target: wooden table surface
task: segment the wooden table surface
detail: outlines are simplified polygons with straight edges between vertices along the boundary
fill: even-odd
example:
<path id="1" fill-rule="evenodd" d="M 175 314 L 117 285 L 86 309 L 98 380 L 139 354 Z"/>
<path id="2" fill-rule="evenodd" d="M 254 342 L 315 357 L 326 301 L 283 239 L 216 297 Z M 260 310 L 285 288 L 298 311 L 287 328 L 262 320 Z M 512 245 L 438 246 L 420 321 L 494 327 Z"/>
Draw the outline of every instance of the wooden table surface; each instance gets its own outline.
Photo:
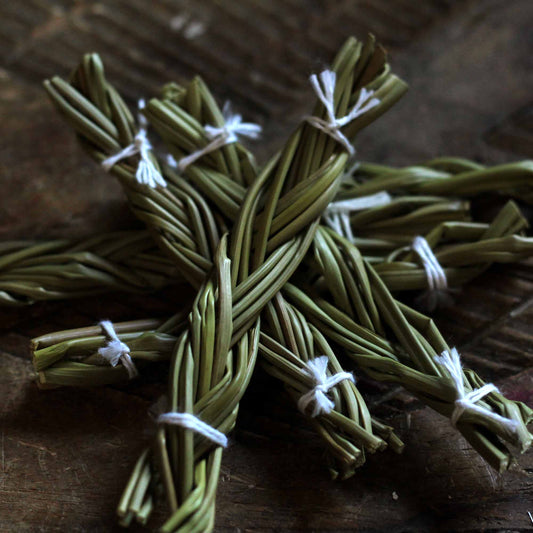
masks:
<path id="1" fill-rule="evenodd" d="M 101 2 L 86 0 L 2 0 L 0 4 L 0 177 L 3 193 L 0 214 L 0 239 L 87 235 L 92 232 L 131 227 L 135 223 L 125 207 L 120 187 L 82 154 L 71 133 L 51 107 L 40 85 L 42 78 L 67 74 L 86 50 L 102 53 L 109 76 L 132 104 L 170 79 L 184 80 L 200 72 L 221 100 L 229 97 L 246 118 L 264 124 L 265 140 L 256 149 L 261 159 L 270 155 L 309 107 L 312 98 L 307 75 L 326 64 L 345 37 L 373 31 L 389 49 L 394 70 L 411 84 L 410 92 L 398 106 L 360 136 L 357 146 L 361 159 L 405 165 L 447 153 L 493 163 L 533 157 L 533 45 L 531 0 L 426 0 L 363 0 L 357 1 L 293 0 L 220 2 L 203 0 L 116 0 Z M 368 532 L 485 531 L 530 531 L 533 526 L 527 512 L 533 512 L 533 452 L 525 453 L 516 469 L 498 477 L 445 421 L 399 388 L 369 383 L 363 385 L 373 411 L 396 427 L 408 445 L 402 457 L 386 452 L 373 457 L 349 482 L 331 482 L 323 464 L 320 443 L 274 381 L 258 371 L 242 403 L 238 425 L 225 456 L 218 494 L 216 531 L 364 531 Z M 114 506 L 136 456 L 151 436 L 147 408 L 162 390 L 163 376 L 155 374 L 131 384 L 97 390 L 38 390 L 32 382 L 28 339 L 46 332 L 92 324 L 103 317 L 118 320 L 168 315 L 185 301 L 182 288 L 147 297 L 115 295 L 64 303 L 40 303 L 28 309 L 0 309 L 0 531 L 114 531 Z M 493 268 L 459 293 L 453 308 L 438 312 L 435 318 L 451 343 L 459 347 L 465 362 L 512 397 L 533 405 L 533 271 L 531 262 Z"/>

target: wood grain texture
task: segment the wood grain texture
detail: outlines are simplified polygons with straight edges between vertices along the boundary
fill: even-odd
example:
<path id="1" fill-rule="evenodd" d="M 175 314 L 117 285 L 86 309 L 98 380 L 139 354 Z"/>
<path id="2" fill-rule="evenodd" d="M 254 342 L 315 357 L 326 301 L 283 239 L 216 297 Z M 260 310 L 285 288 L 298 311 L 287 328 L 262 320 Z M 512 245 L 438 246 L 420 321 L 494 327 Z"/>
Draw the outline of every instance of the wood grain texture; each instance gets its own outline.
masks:
<path id="1" fill-rule="evenodd" d="M 309 73 L 321 67 L 347 35 L 373 31 L 391 49 L 393 68 L 411 84 L 411 91 L 400 104 L 359 139 L 357 147 L 361 158 L 404 165 L 442 154 L 460 155 L 494 163 L 533 156 L 533 128 L 531 117 L 533 4 L 527 0 L 429 0 L 423 3 L 406 0 L 341 1 L 295 0 L 220 2 L 204 0 L 111 0 L 102 3 L 85 0 L 0 2 L 0 179 L 3 186 L 0 238 L 70 236 L 129 227 L 134 223 L 124 205 L 119 187 L 83 154 L 40 88 L 41 79 L 56 74 L 66 75 L 86 50 L 103 54 L 110 77 L 133 105 L 137 98 L 149 95 L 168 79 L 184 80 L 200 72 L 220 99 L 230 98 L 245 117 L 265 125 L 265 142 L 256 148 L 263 159 L 280 145 L 293 124 L 307 111 L 312 95 L 306 80 Z M 533 452 L 523 455 L 520 467 L 502 477 L 494 475 L 444 420 L 399 388 L 363 381 L 360 385 L 374 412 L 398 428 L 408 447 L 401 458 L 387 452 L 373 458 L 351 481 L 335 484 L 328 479 L 319 442 L 274 381 L 258 371 L 243 401 L 238 425 L 226 454 L 218 494 L 217 532 L 327 531 L 400 532 L 453 531 L 530 531 L 533 526 L 526 512 L 533 511 Z M 164 387 L 165 368 L 156 369 L 142 381 L 102 390 L 70 390 L 38 391 L 32 383 L 27 343 L 31 337 L 53 330 L 90 324 L 102 318 L 121 320 L 167 315 L 180 305 L 180 289 L 147 297 L 114 295 L 63 304 L 41 303 L 29 309 L 0 310 L 0 531 L 114 531 L 114 506 L 137 453 L 149 439 L 151 423 L 145 412 Z M 466 362 L 488 380 L 493 380 L 511 397 L 533 404 L 533 270 L 531 262 L 493 268 L 458 294 L 453 307 L 439 312 L 436 318 L 448 339 L 459 348 Z"/>

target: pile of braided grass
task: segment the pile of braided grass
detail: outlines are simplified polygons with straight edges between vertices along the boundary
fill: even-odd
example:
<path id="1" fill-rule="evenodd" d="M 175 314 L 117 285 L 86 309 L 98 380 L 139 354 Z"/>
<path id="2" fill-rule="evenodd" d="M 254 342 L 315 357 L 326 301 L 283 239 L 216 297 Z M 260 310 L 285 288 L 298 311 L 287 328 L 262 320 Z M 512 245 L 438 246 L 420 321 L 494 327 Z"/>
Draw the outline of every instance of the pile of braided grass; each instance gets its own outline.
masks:
<path id="1" fill-rule="evenodd" d="M 358 366 L 380 380 L 399 381 L 436 409 L 450 417 L 455 398 L 448 377 L 433 363 L 433 356 L 447 346 L 430 320 L 396 301 L 352 243 L 337 242 L 338 255 L 328 244 L 328 231 L 319 225 L 321 214 L 337 194 L 347 158 L 340 145 L 322 132 L 303 122 L 280 153 L 258 174 L 250 154 L 238 144 L 226 146 L 190 166 L 183 177 L 153 158 L 153 163 L 168 181 L 165 188 L 150 189 L 135 182 L 136 156 L 115 165 L 112 170 L 123 186 L 133 212 L 146 223 L 156 244 L 169 256 L 172 265 L 199 291 L 187 321 L 173 318 L 169 330 L 153 322 L 132 326 L 130 343 L 146 338 L 132 353 L 150 352 L 154 360 L 170 358 L 168 409 L 192 413 L 226 434 L 234 426 L 240 398 L 248 384 L 258 351 L 264 355 L 266 368 L 285 382 L 296 398 L 313 384 L 305 376 L 305 362 L 325 351 L 337 372 L 340 368 L 329 343 L 339 343 Z M 222 451 L 185 428 L 160 426 L 154 443 L 156 462 L 148 451 L 141 456 L 118 508 L 124 523 L 149 517 L 154 495 L 149 489 L 157 478 L 163 484 L 172 513 L 163 530 L 205 531 L 213 528 L 215 492 Z M 55 77 L 46 86 L 54 102 L 76 130 L 83 145 L 98 162 L 132 143 L 137 127 L 123 100 L 106 80 L 98 56 L 89 55 L 75 72 L 70 85 Z M 373 89 L 381 104 L 342 129 L 349 139 L 393 104 L 406 89 L 391 73 L 383 53 L 370 38 L 365 45 L 349 39 L 332 66 L 338 80 L 335 99 L 338 116 L 351 107 L 362 88 Z M 177 159 L 207 144 L 203 124 L 221 124 L 222 116 L 201 80 L 194 80 L 187 89 L 167 90 L 167 98 L 150 100 L 144 113 Z M 502 435 L 482 418 L 471 420 L 465 415 L 457 426 L 490 463 L 500 469 L 508 465 L 510 454 L 504 451 L 498 437 L 524 449 L 532 440 L 525 427 L 531 416 L 526 407 L 493 395 L 484 404 L 516 420 L 519 428 L 514 436 Z M 336 407 L 349 409 L 354 441 L 371 452 L 384 447 L 384 441 L 371 432 L 391 435 L 389 430 L 372 421 L 354 386 L 342 383 L 342 397 L 335 392 Z M 313 245 L 314 257 L 306 257 L 306 266 L 322 278 L 316 304 L 303 291 L 316 291 L 318 286 L 286 284 Z M 57 350 L 57 359 L 43 362 L 41 373 L 65 361 L 65 338 L 44 348 Z M 334 439 L 341 424 L 323 417 L 324 438 Z M 355 344 L 352 335 L 341 341 L 347 318 L 360 338 Z M 344 463 L 346 475 L 360 463 L 361 452 Z M 91 345 L 91 350 L 103 342 L 93 334 L 78 337 Z M 337 300 L 343 283 L 352 302 Z M 468 386 L 480 387 L 480 379 L 467 373 Z M 37 341 L 35 361 L 51 356 L 40 351 Z M 345 458 L 349 456 L 346 438 L 342 443 Z M 323 261 L 327 252 L 336 257 L 334 261 Z M 324 308 L 330 312 L 330 321 L 323 319 Z M 314 116 L 324 116 L 319 103 Z M 99 367 L 86 359 L 82 364 Z"/>

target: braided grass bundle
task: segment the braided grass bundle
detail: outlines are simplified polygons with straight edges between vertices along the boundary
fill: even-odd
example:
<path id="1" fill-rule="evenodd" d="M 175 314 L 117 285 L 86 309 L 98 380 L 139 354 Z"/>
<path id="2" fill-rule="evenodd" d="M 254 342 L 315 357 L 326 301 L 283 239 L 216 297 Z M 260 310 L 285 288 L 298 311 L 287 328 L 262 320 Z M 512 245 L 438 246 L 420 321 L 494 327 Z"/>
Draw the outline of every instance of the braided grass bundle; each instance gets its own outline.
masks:
<path id="1" fill-rule="evenodd" d="M 533 182 L 533 161 L 527 160 L 509 163 L 488 167 L 463 158 L 441 157 L 429 161 L 423 164 L 399 168 L 369 163 L 362 163 L 356 168 L 351 177 L 345 178 L 342 194 L 350 197 L 354 195 L 363 196 L 382 191 L 429 195 L 469 197 L 488 192 L 497 192 L 529 203 L 533 202 L 532 186 Z"/>
<path id="2" fill-rule="evenodd" d="M 99 349 L 106 345 L 107 339 L 101 326 L 93 326 L 56 332 L 32 339 L 31 346 L 33 368 L 37 374 L 37 383 L 43 388 L 63 386 L 88 387 L 107 385 L 123 382 L 130 378 L 124 365 L 112 366 L 98 354 Z M 142 370 L 144 364 L 169 360 L 178 335 L 185 330 L 187 311 L 181 311 L 166 321 L 157 319 L 145 319 L 115 324 L 114 328 L 120 340 L 129 347 L 131 357 L 137 367 Z"/>
<path id="3" fill-rule="evenodd" d="M 427 242 L 445 273 L 449 287 L 457 287 L 471 280 L 482 273 L 494 263 L 508 263 L 521 261 L 533 255 L 533 239 L 520 234 L 529 226 L 515 203 L 510 201 L 501 210 L 490 224 L 467 222 L 446 222 L 432 229 L 425 237 Z M 385 261 L 375 265 L 375 269 L 389 289 L 394 291 L 426 289 L 428 282 L 427 275 L 423 267 L 410 247 L 402 247 L 390 254 Z"/>
<path id="4" fill-rule="evenodd" d="M 212 213 L 194 189 L 171 171 L 163 170 L 169 186 L 148 193 L 132 179 L 135 165 L 117 164 L 116 172 L 125 188 L 135 213 L 150 226 L 159 245 L 169 253 L 189 281 L 201 288 L 186 326 L 171 357 L 172 364 L 168 408 L 193 413 L 225 433 L 233 426 L 240 397 L 253 367 L 257 350 L 261 350 L 272 373 L 280 372 L 280 360 L 286 366 L 281 375 L 296 396 L 311 386 L 308 382 L 297 383 L 302 374 L 294 370 L 316 352 L 315 344 L 326 353 L 330 350 L 320 328 L 308 323 L 300 311 L 310 309 L 308 302 L 301 303 L 287 286 L 298 307 L 287 305 L 278 291 L 295 269 L 312 240 L 318 248 L 317 219 L 325 206 L 319 192 L 330 202 L 338 185 L 342 157 L 332 139 L 306 124 L 289 142 L 289 146 L 256 180 L 252 162 L 235 147 L 223 147 L 187 169 L 187 178 L 212 201 L 217 202 L 217 188 L 224 188 L 226 204 L 233 206 L 230 217 Z M 428 342 L 423 339 L 427 318 L 394 302 L 369 265 L 358 256 L 359 271 L 348 263 L 356 257 L 353 247 L 342 257 L 348 268 L 339 263 L 331 276 L 321 267 L 316 269 L 329 281 L 331 294 L 338 292 L 339 272 L 343 283 L 356 288 L 362 300 L 335 304 L 343 310 L 332 310 L 333 317 L 344 320 L 343 311 L 354 324 L 365 321 L 363 338 L 379 347 L 370 349 L 370 356 L 389 349 L 391 360 L 406 367 L 394 370 L 404 378 L 412 368 L 404 362 L 411 359 L 429 375 L 414 339 L 426 350 L 428 358 L 445 342 L 430 328 Z M 221 454 L 220 449 L 212 450 L 202 437 L 194 437 L 189 429 L 159 427 L 156 443 L 159 475 L 174 513 L 163 529 L 201 531 L 212 529 L 214 517 L 214 497 Z M 58 82 L 50 91 L 72 107 L 66 113 L 78 120 L 81 139 L 99 160 L 131 143 L 136 128 L 120 98 L 102 80 L 104 74 L 90 64 L 74 76 L 74 87 L 93 94 L 88 99 L 94 110 Z M 153 497 L 147 489 L 153 479 L 149 453 L 142 454 L 119 508 L 126 523 L 134 516 L 143 521 L 152 509 Z M 470 441 L 491 457 L 488 444 L 479 436 L 492 432 L 505 440 L 486 420 L 475 420 Z M 200 126 L 198 141 L 188 147 L 172 139 L 175 130 L 160 132 L 177 158 L 206 143 Z M 185 102 L 198 116 L 205 111 L 201 97 L 186 99 L 189 92 L 178 90 L 172 96 L 178 102 L 172 114 Z M 98 130 L 85 134 L 87 111 L 108 136 L 101 137 Z M 220 239 L 226 224 L 238 217 L 227 252 L 225 239 Z M 445 402 L 431 391 L 425 401 L 452 403 L 449 383 Z M 367 49 L 359 48 L 373 66 L 381 61 Z M 353 104 L 355 83 L 348 97 L 341 94 L 338 106 L 342 109 L 344 99 Z M 235 185 L 250 187 L 243 204 Z M 155 102 L 150 103 L 146 113 L 156 125 Z M 458 422 L 464 434 L 468 433 L 468 412 Z M 494 407 L 496 393 L 491 393 L 484 403 L 504 412 L 501 406 Z M 403 313 L 408 328 L 402 323 L 394 330 L 391 323 Z M 169 343 L 153 344 L 152 352 L 164 353 Z M 217 122 L 215 114 L 202 116 L 199 124 Z M 315 314 L 328 306 L 327 297 L 312 309 Z M 390 316 L 387 312 L 388 297 L 397 307 Z M 468 384 L 471 388 L 481 386 L 473 376 Z M 527 446 L 524 433 L 514 442 Z M 309 153 L 299 149 L 299 143 L 311 146 Z M 530 413 L 521 410 L 522 426 Z M 214 273 L 204 280 L 212 264 Z M 297 335 L 304 330 L 303 343 Z M 350 138 L 356 132 L 345 129 Z M 214 171 L 220 178 L 211 181 Z M 512 410 L 510 401 L 504 409 Z M 270 281 L 280 282 L 271 288 Z"/>
<path id="5" fill-rule="evenodd" d="M 304 315 L 286 301 L 279 292 L 272 304 L 265 309 L 265 316 L 269 324 L 268 333 L 262 333 L 260 345 L 261 362 L 266 371 L 283 382 L 296 403 L 315 386 L 305 370 L 310 361 L 316 360 L 318 354 L 326 355 L 332 373 L 336 374 L 344 371 L 331 344 L 322 333 L 305 319 Z M 346 379 L 329 391 L 335 408 L 328 412 L 323 412 L 308 419 L 325 443 L 331 458 L 330 469 L 333 478 L 345 479 L 353 475 L 356 469 L 365 463 L 365 450 L 371 453 L 385 449 L 386 445 L 399 454 L 403 449 L 403 444 L 390 427 L 371 417 L 365 402 L 353 382 Z"/>
<path id="6" fill-rule="evenodd" d="M 151 188 L 138 182 L 136 178 L 137 167 L 140 162 L 140 156 L 135 155 L 115 163 L 109 171 L 120 180 L 127 195 L 130 207 L 137 217 L 148 225 L 158 246 L 167 252 L 185 278 L 196 287 L 200 285 L 210 264 L 212 264 L 215 250 L 220 238 L 217 224 L 201 195 L 185 180 L 177 176 L 167 182 L 167 187 Z M 112 85 L 107 83 L 99 55 L 89 53 L 83 60 L 72 76 L 70 84 L 58 77 L 45 81 L 45 87 L 54 104 L 76 131 L 81 144 L 95 160 L 102 164 L 108 157 L 132 145 L 139 130 L 127 106 Z M 158 172 L 163 171 L 153 152 L 148 151 L 150 160 Z"/>
<path id="7" fill-rule="evenodd" d="M 147 231 L 131 231 L 100 235 L 74 242 L 63 240 L 41 242 L 29 241 L 9 241 L 0 244 L 0 305 L 22 306 L 41 300 L 77 298 L 111 290 L 135 292 L 145 292 L 159 289 L 168 284 L 180 281 L 178 271 L 171 261 L 159 253 Z"/>

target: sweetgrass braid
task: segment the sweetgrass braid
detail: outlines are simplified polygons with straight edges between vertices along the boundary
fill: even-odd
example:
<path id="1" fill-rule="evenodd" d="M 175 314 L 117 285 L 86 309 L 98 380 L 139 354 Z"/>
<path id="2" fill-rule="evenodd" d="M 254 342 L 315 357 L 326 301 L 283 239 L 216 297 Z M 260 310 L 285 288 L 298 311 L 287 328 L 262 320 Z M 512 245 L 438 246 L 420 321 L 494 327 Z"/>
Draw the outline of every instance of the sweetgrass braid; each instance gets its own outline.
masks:
<path id="1" fill-rule="evenodd" d="M 39 242 L 33 241 L 9 241 L 0 243 L 0 305 L 19 306 L 27 305 L 39 300 L 77 298 L 112 290 L 138 292 L 152 291 L 181 280 L 178 271 L 170 259 L 161 254 L 147 231 L 126 231 L 99 235 L 77 241 L 61 240 Z"/>
<path id="2" fill-rule="evenodd" d="M 159 247 L 168 253 L 188 281 L 195 287 L 199 287 L 213 262 L 214 253 L 220 238 L 219 226 L 203 198 L 187 180 L 175 175 L 169 176 L 165 171 L 168 187 L 154 189 L 138 184 L 134 176 L 140 157 L 134 156 L 114 165 L 110 171 L 122 184 L 132 210 L 139 219 L 146 223 Z M 45 81 L 44 85 L 54 104 L 74 128 L 82 145 L 96 161 L 100 162 L 132 143 L 138 128 L 128 108 L 112 85 L 106 81 L 102 63 L 98 55 L 90 54 L 85 56 L 68 83 L 57 77 Z M 226 172 L 231 167 L 232 175 L 239 184 L 248 182 L 256 176 L 252 157 L 240 144 L 230 144 L 218 152 L 215 160 Z M 201 90 L 203 84 L 199 78 L 191 82 L 187 95 L 199 118 L 215 125 L 221 125 L 223 120 L 218 107 L 211 105 L 209 92 Z M 186 142 L 192 151 L 206 141 L 202 124 L 192 117 L 185 124 L 187 133 Z M 150 153 L 153 164 L 157 169 L 162 170 L 157 159 Z"/>
<path id="3" fill-rule="evenodd" d="M 452 157 L 439 157 L 418 165 L 397 168 L 385 165 L 362 162 L 345 182 L 340 197 L 344 194 L 350 197 L 354 195 L 363 196 L 384 190 L 395 192 L 411 193 L 425 195 L 456 196 L 471 197 L 483 192 L 498 192 L 528 203 L 533 203 L 532 187 L 533 183 L 533 161 L 526 160 L 496 165 L 489 167 L 467 159 Z"/>
<path id="4" fill-rule="evenodd" d="M 98 349 L 106 344 L 107 340 L 100 326 L 90 326 L 48 334 L 32 339 L 31 346 L 33 368 L 37 374 L 37 384 L 43 388 L 51 388 L 61 386 L 92 387 L 123 382 L 128 379 L 128 374 L 123 365 L 111 366 L 103 361 L 98 355 Z M 113 324 L 114 328 L 121 341 L 127 344 L 130 350 L 130 354 L 140 372 L 147 363 L 169 360 L 179 334 L 186 330 L 187 318 L 192 302 L 184 302 L 184 309 L 177 313 L 167 320 L 155 319 L 143 319 Z"/>
<path id="5" fill-rule="evenodd" d="M 229 283 L 227 262 L 222 251 L 217 264 L 217 290 L 213 279 L 204 285 L 191 316 L 191 339 L 185 333 L 174 361 L 181 361 L 184 351 L 196 349 L 194 361 L 201 357 L 199 339 L 205 339 L 206 335 L 192 334 L 204 325 L 200 319 L 202 312 L 214 313 L 213 294 L 218 293 L 218 304 L 226 320 L 219 319 L 219 323 L 225 326 L 217 328 L 225 340 L 216 342 L 217 355 L 220 359 L 225 351 L 220 349 L 238 342 L 238 347 L 233 349 L 245 360 L 254 361 L 257 343 L 257 329 L 249 330 L 261 309 L 283 285 L 299 263 L 311 241 L 317 223 L 316 219 L 332 198 L 336 187 L 336 180 L 344 165 L 346 158 L 345 154 L 336 154 L 329 158 L 335 147 L 326 141 L 322 147 L 326 151 L 325 162 L 317 161 L 309 178 L 303 180 L 297 175 L 290 175 L 290 161 L 298 157 L 298 143 L 301 136 L 309 133 L 309 126 L 303 126 L 294 135 L 287 150 L 271 162 L 250 188 L 236 226 L 229 255 L 232 259 L 231 279 Z M 231 427 L 236 410 L 239 394 L 231 404 L 235 408 L 227 411 L 226 427 Z M 208 359 L 219 363 L 214 368 L 215 383 L 222 379 L 220 361 L 212 354 Z M 174 454 L 172 463 L 186 467 L 191 465 Z M 340 100 L 352 97 L 352 84 L 347 84 L 349 90 L 345 90 Z M 230 323 L 227 302 L 233 300 L 233 317 Z M 298 204 L 301 211 L 292 210 L 288 198 Z M 267 195 L 262 189 L 269 179 L 272 181 Z M 241 296 L 249 307 L 240 306 L 236 294 Z M 192 487 L 182 485 L 182 494 L 188 494 Z M 167 482 L 167 492 L 172 503 L 171 484 Z M 241 379 L 245 382 L 250 374 L 245 371 Z M 168 431 L 173 435 L 182 431 L 172 428 Z M 233 339 L 228 338 L 228 332 L 233 330 Z M 303 185 L 313 185 L 306 192 Z M 183 400 L 188 408 L 192 408 L 190 402 Z M 225 307 L 219 300 L 226 298 Z M 378 72 L 383 67 L 378 64 Z M 253 235 L 254 225 L 257 233 Z"/>
<path id="6" fill-rule="evenodd" d="M 482 273 L 494 263 L 503 263 L 518 262 L 533 255 L 533 239 L 520 234 L 529 226 L 515 202 L 509 200 L 489 224 L 466 222 L 443 222 L 424 235 L 426 240 L 444 270 L 449 288 L 459 286 L 471 280 Z M 427 275 L 411 248 L 401 247 L 388 255 L 384 261 L 375 264 L 374 267 L 381 279 L 390 290 L 395 291 L 420 289 L 427 285 Z"/>

